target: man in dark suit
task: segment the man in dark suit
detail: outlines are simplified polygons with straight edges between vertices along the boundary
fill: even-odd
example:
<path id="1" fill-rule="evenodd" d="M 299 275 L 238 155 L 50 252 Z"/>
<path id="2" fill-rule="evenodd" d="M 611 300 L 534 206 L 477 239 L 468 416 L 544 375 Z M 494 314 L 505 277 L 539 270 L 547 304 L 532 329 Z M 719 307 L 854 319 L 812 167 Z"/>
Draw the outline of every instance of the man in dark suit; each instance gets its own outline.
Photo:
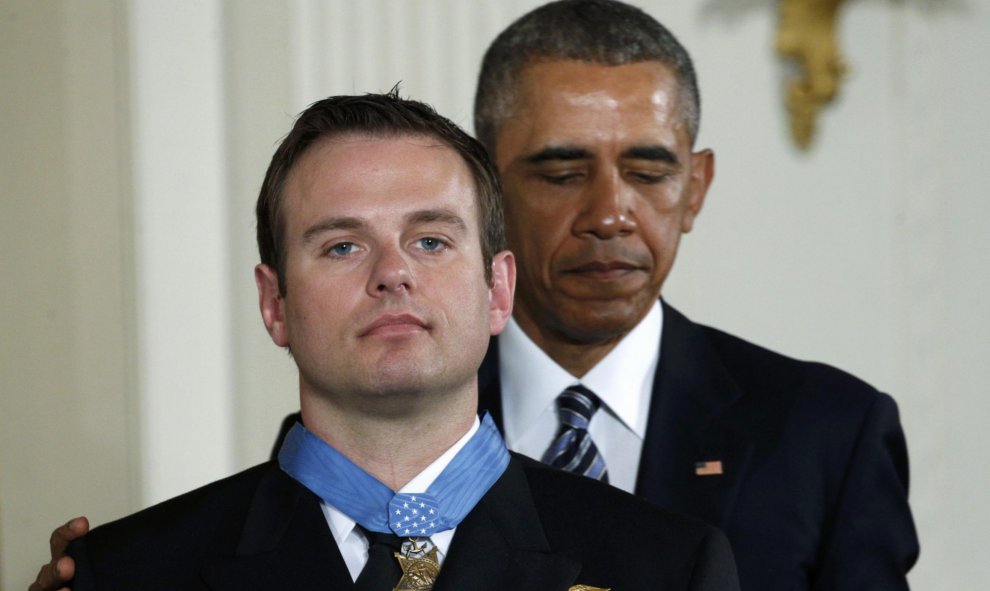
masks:
<path id="1" fill-rule="evenodd" d="M 714 156 L 710 150 L 693 150 L 700 117 L 698 90 L 689 54 L 663 26 L 641 11 L 617 2 L 582 0 L 547 4 L 520 18 L 494 41 L 484 60 L 478 86 L 475 123 L 477 134 L 495 159 L 504 180 L 508 240 L 520 267 L 515 316 L 490 350 L 480 372 L 481 408 L 491 410 L 511 449 L 542 459 L 558 432 L 556 395 L 579 383 L 601 401 L 588 429 L 611 484 L 667 507 L 693 514 L 723 528 L 732 542 L 744 590 L 805 589 L 903 589 L 919 548 L 907 500 L 908 456 L 893 400 L 853 377 L 826 366 L 794 361 L 689 320 L 658 298 L 682 234 L 691 230 L 713 176 Z M 56 548 L 86 528 L 60 528 L 54 536 Z"/>
<path id="2" fill-rule="evenodd" d="M 69 548 L 76 565 L 75 589 L 314 589 L 559 590 L 593 588 L 735 591 L 738 587 L 728 543 L 719 531 L 692 518 L 672 514 L 614 488 L 510 454 L 490 417 L 478 418 L 477 372 L 492 335 L 500 332 L 511 315 L 515 275 L 514 255 L 504 249 L 499 178 L 482 145 L 425 105 L 390 94 L 328 98 L 304 111 L 273 157 L 258 200 L 258 239 L 262 262 L 255 269 L 262 318 L 274 343 L 290 351 L 300 373 L 301 422 L 292 427 L 275 462 L 266 463 L 95 530 Z M 584 436 L 576 426 L 562 448 L 580 458 L 586 452 L 572 440 Z"/>
<path id="3" fill-rule="evenodd" d="M 697 84 L 689 54 L 663 26 L 638 9 L 610 0 L 567 0 L 539 7 L 510 25 L 491 45 L 483 60 L 475 103 L 475 133 L 493 155 L 503 179 L 509 248 L 517 255 L 519 275 L 514 318 L 491 348 L 481 372 L 481 403 L 502 423 L 509 448 L 539 458 L 553 441 L 556 394 L 580 383 L 602 401 L 588 428 L 611 483 L 663 506 L 693 514 L 723 528 L 733 545 L 743 590 L 849 589 L 906 590 L 906 574 L 917 558 L 918 544 L 907 499 L 908 470 L 906 446 L 893 399 L 834 367 L 792 360 L 716 330 L 693 323 L 658 298 L 674 260 L 680 236 L 693 228 L 714 174 L 714 153 L 693 148 L 701 115 Z"/>

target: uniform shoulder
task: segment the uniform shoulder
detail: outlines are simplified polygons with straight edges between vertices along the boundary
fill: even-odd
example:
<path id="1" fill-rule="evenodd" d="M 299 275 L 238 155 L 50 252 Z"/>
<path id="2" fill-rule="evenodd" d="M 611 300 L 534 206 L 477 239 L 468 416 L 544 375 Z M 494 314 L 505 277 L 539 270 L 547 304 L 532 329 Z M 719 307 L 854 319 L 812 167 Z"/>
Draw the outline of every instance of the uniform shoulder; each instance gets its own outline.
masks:
<path id="1" fill-rule="evenodd" d="M 193 490 L 112 522 L 99 526 L 85 536 L 85 550 L 91 559 L 117 564 L 140 563 L 144 558 L 170 554 L 175 557 L 203 551 L 204 547 L 235 547 L 239 529 L 230 525 L 241 522 L 247 512 L 258 484 L 265 475 L 277 470 L 277 466 L 268 462 Z"/>

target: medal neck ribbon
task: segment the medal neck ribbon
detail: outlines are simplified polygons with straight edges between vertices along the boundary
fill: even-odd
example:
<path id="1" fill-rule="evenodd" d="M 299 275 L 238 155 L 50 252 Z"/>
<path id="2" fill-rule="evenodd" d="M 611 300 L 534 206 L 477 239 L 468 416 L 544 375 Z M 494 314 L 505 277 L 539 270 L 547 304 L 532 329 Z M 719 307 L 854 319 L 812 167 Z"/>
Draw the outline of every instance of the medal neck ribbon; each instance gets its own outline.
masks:
<path id="1" fill-rule="evenodd" d="M 486 413 L 477 431 L 426 490 L 419 493 L 396 493 L 352 462 L 340 452 L 298 423 L 290 430 L 278 455 L 279 465 L 283 471 L 322 499 L 353 519 L 367 530 L 407 537 L 428 537 L 434 533 L 456 527 L 505 471 L 510 457 L 503 440 L 490 416 Z"/>

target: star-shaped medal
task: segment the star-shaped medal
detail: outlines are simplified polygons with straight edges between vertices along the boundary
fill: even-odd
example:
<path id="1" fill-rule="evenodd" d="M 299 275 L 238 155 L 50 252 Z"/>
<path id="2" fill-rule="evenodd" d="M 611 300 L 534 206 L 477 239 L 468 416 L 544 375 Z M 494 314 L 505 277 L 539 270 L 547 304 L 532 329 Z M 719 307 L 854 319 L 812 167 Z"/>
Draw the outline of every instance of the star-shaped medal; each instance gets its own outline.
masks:
<path id="1" fill-rule="evenodd" d="M 440 568 L 437 548 L 432 543 L 426 542 L 419 544 L 412 540 L 410 548 L 403 547 L 404 553 L 394 553 L 401 567 L 403 574 L 393 591 L 430 591 L 435 583 Z"/>

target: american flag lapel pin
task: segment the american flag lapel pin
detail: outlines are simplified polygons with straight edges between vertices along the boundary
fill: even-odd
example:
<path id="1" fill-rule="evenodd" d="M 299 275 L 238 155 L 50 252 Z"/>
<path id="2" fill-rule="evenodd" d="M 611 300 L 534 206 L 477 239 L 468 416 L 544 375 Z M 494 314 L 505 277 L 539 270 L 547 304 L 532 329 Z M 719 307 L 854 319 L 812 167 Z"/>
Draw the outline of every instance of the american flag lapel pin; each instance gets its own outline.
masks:
<path id="1" fill-rule="evenodd" d="M 709 461 L 701 461 L 695 463 L 695 474 L 698 476 L 717 476 L 723 474 L 723 466 L 721 460 L 711 460 Z"/>

